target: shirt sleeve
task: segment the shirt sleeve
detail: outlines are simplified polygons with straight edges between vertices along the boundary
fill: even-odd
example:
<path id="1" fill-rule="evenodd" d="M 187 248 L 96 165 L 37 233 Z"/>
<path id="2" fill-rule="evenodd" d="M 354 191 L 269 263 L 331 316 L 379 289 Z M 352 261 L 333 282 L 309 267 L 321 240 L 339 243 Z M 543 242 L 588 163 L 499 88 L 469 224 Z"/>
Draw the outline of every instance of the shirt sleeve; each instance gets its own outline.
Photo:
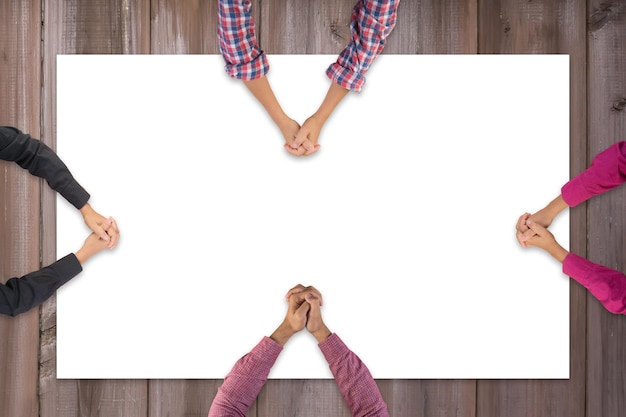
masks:
<path id="1" fill-rule="evenodd" d="M 353 417 L 389 417 L 388 409 L 376 384 L 368 369 L 358 356 L 351 351 L 336 334 L 332 334 L 329 338 L 318 345 L 329 364 L 332 373 Z"/>
<path id="2" fill-rule="evenodd" d="M 254 401 L 267 380 L 268 375 L 278 356 L 282 350 L 282 346 L 268 337 L 264 337 L 261 341 L 253 350 L 236 362 L 230 373 L 226 376 L 213 401 L 209 413 L 209 417 L 227 417 L 236 416 L 243 417 Z"/>
<path id="3" fill-rule="evenodd" d="M 43 303 L 60 287 L 82 271 L 82 267 L 74 254 L 70 254 L 50 265 L 40 270 L 26 275 L 20 278 L 11 278 L 4 284 L 0 284 L 0 314 L 15 316 Z"/>
<path id="4" fill-rule="evenodd" d="M 50 147 L 13 127 L 0 127 L 0 159 L 15 162 L 21 167 L 28 170 L 31 174 L 45 179 L 51 188 L 58 192 L 68 201 L 78 209 L 82 208 L 87 202 L 90 196 L 87 192 L 74 178 L 67 167 Z"/>
<path id="5" fill-rule="evenodd" d="M 226 63 L 225 69 L 228 75 L 236 79 L 251 80 L 263 77 L 269 70 L 269 65 L 265 54 L 259 47 L 255 34 L 255 25 L 251 15 L 251 0 L 218 0 L 218 36 L 220 51 Z"/>
<path id="6" fill-rule="evenodd" d="M 400 0 L 359 0 L 352 10 L 350 27 L 351 31 L 351 40 L 344 50 L 340 53 L 336 62 L 330 65 L 326 72 L 327 76 L 334 82 L 344 88 L 357 92 L 361 91 L 365 81 L 364 75 L 378 55 L 382 52 L 387 37 L 393 29 L 396 23 L 397 9 Z"/>
<path id="7" fill-rule="evenodd" d="M 591 166 L 563 186 L 561 192 L 564 200 L 571 208 L 587 200 L 593 196 L 603 193 L 625 182 L 626 182 L 626 141 L 621 141 L 611 146 L 596 156 L 592 162 Z"/>
<path id="8" fill-rule="evenodd" d="M 588 289 L 591 294 L 600 301 L 607 310 L 615 314 L 626 314 L 626 275 L 620 272 L 601 265 L 596 264 L 586 259 L 572 253 L 569 253 L 563 261 L 563 272 L 575 280 Z"/>

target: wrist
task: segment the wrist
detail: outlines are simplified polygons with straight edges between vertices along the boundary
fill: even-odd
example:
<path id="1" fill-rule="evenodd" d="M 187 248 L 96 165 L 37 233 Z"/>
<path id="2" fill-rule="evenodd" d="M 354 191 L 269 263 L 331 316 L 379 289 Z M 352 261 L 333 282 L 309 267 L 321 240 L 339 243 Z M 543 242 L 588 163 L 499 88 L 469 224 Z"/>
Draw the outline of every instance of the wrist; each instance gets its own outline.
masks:
<path id="1" fill-rule="evenodd" d="M 272 334 L 270 338 L 282 346 L 284 346 L 293 334 L 295 333 L 287 323 L 283 322 Z"/>
<path id="2" fill-rule="evenodd" d="M 93 208 L 91 207 L 89 203 L 87 203 L 80 209 L 79 210 L 83 216 L 85 216 L 90 213 L 94 212 Z"/>
<path id="3" fill-rule="evenodd" d="M 90 257 L 82 248 L 75 252 L 75 255 L 81 265 L 83 265 Z"/>
<path id="4" fill-rule="evenodd" d="M 318 343 L 321 343 L 325 341 L 332 334 L 325 324 L 323 324 L 320 328 L 315 331 L 310 333 L 316 338 L 316 339 Z"/>
<path id="5" fill-rule="evenodd" d="M 569 252 L 560 245 L 555 241 L 553 245 L 552 245 L 548 248 L 548 252 L 558 261 L 562 263 Z"/>

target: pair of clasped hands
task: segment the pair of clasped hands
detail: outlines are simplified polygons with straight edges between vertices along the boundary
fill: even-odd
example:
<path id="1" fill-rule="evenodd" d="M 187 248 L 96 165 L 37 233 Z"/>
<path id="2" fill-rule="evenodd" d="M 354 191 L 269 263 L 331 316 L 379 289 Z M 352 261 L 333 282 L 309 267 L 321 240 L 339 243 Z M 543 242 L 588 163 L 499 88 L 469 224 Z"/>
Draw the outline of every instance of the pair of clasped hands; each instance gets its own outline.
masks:
<path id="1" fill-rule="evenodd" d="M 324 322 L 321 315 L 321 308 L 323 301 L 321 293 L 315 288 L 311 286 L 307 287 L 299 284 L 288 291 L 285 297 L 288 303 L 288 309 L 285 317 L 283 321 L 270 337 L 273 340 L 283 346 L 296 333 L 306 328 L 316 339 L 320 343 L 326 340 L 331 334 Z"/>
<path id="2" fill-rule="evenodd" d="M 545 250 L 556 259 L 562 263 L 568 253 L 556 240 L 554 236 L 548 229 L 557 215 L 568 206 L 563 199 L 561 194 L 545 207 L 533 214 L 525 213 L 519 217 L 516 227 L 516 236 L 518 241 L 523 247 L 534 246 Z"/>
<path id="3" fill-rule="evenodd" d="M 89 258 L 102 250 L 106 248 L 113 249 L 118 243 L 120 235 L 116 221 L 111 217 L 107 218 L 96 212 L 88 203 L 79 210 L 87 227 L 93 232 L 87 238 L 81 248 L 74 254 L 82 266 Z"/>

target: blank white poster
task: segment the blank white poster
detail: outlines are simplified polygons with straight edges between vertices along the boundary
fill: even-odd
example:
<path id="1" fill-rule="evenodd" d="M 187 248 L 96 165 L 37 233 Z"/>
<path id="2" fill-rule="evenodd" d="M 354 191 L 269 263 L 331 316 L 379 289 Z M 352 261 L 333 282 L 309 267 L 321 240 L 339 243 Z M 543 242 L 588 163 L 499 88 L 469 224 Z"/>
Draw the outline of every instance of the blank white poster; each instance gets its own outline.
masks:
<path id="1" fill-rule="evenodd" d="M 286 312 L 285 292 L 297 283 L 316 286 L 324 295 L 323 316 L 327 324 L 363 360 L 375 378 L 569 378 L 569 279 L 562 273 L 560 264 L 538 248 L 521 248 L 515 238 L 515 224 L 521 213 L 537 211 L 558 195 L 569 176 L 569 58 L 562 55 L 380 56 L 369 71 L 364 90 L 347 95 L 320 132 L 320 151 L 312 157 L 296 158 L 284 151 L 281 133 L 242 82 L 227 77 L 221 56 L 58 56 L 58 152 L 79 182 L 92 194 L 90 203 L 100 214 L 116 217 L 121 233 L 120 245 L 87 261 L 83 272 L 58 291 L 57 376 L 61 378 L 224 378 L 234 363 L 280 324 Z M 323 55 L 270 55 L 269 80 L 285 112 L 301 123 L 318 108 L 330 84 L 323 71 L 337 56 Z M 270 378 L 333 378 L 314 338 L 304 330 L 289 341 L 270 373 Z M 58 258 L 78 249 L 89 232 L 77 211 L 60 197 L 57 214 Z M 550 228 L 563 247 L 569 244 L 569 213 L 562 213 Z"/>

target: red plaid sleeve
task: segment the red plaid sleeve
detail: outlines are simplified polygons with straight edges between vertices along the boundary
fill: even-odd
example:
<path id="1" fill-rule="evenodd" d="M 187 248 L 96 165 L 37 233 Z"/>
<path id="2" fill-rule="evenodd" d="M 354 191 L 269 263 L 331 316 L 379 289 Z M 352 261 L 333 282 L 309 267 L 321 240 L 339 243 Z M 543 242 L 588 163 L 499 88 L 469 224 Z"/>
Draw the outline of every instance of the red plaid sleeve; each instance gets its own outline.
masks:
<path id="1" fill-rule="evenodd" d="M 399 0 L 359 0 L 353 9 L 351 17 L 351 41 L 340 54 L 336 62 L 330 65 L 326 73 L 331 80 L 344 88 L 357 92 L 361 91 L 365 81 L 364 75 L 372 63 L 383 50 L 387 36 L 391 33 L 395 25 Z"/>
<path id="2" fill-rule="evenodd" d="M 255 34 L 255 26 L 251 14 L 251 0 L 218 0 L 218 35 L 220 51 L 226 63 L 225 69 L 230 77 L 245 80 L 254 80 L 262 77 L 269 71 L 269 65 L 265 54 L 259 47 Z"/>

